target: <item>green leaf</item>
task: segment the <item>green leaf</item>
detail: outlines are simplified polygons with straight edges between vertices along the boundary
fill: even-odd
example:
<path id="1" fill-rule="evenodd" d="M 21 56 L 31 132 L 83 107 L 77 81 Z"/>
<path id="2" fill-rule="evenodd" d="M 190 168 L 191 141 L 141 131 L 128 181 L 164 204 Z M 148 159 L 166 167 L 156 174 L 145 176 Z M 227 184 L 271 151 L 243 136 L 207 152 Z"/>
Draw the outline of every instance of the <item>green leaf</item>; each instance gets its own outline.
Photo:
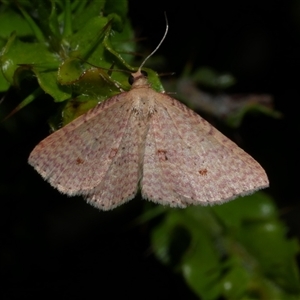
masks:
<path id="1" fill-rule="evenodd" d="M 282 114 L 271 107 L 266 106 L 259 103 L 249 103 L 245 105 L 241 108 L 242 109 L 236 111 L 227 116 L 226 122 L 229 126 L 234 127 L 236 128 L 240 126 L 243 120 L 245 115 L 249 113 L 258 113 L 266 115 L 276 119 L 282 118 Z"/>
<path id="2" fill-rule="evenodd" d="M 9 118 L 23 108 L 29 104 L 39 96 L 42 94 L 42 90 L 39 88 L 33 92 L 24 99 L 18 106 L 5 117 L 2 121 L 4 121 Z"/>
<path id="3" fill-rule="evenodd" d="M 19 9 L 22 13 L 25 19 L 32 30 L 35 36 L 39 42 L 43 43 L 45 40 L 45 38 L 43 34 L 42 29 L 41 31 L 38 25 L 37 25 L 33 19 L 21 5 L 17 5 Z"/>
<path id="4" fill-rule="evenodd" d="M 212 69 L 207 67 L 203 67 L 196 70 L 192 77 L 195 81 L 205 87 L 211 88 L 219 90 L 223 90 L 234 85 L 236 82 L 235 78 L 230 74 L 226 73 L 218 73 Z"/>
<path id="5" fill-rule="evenodd" d="M 128 6 L 126 1 L 69 1 L 52 0 L 42 2 L 38 1 L 28 2 L 22 2 L 18 7 L 22 13 L 24 24 L 31 29 L 30 33 L 33 39 L 26 42 L 20 40 L 16 32 L 10 36 L 2 51 L 1 60 L 1 66 L 3 75 L 10 85 L 20 86 L 21 81 L 25 78 L 37 79 L 40 88 L 53 97 L 55 102 L 70 101 L 61 108 L 62 124 L 64 125 L 98 103 L 122 91 L 130 90 L 130 86 L 127 81 L 128 73 L 113 70 L 120 69 L 133 71 L 137 69 L 131 66 L 133 59 L 132 53 L 135 52 L 135 44 L 133 40 L 133 31 L 127 17 Z M 148 69 L 149 80 L 156 91 L 164 91 L 157 74 L 158 73 Z M 2 89 L 7 89 L 9 85 L 2 80 Z M 28 102 L 24 100 L 18 109 Z M 53 128 L 57 127 L 52 123 Z"/>
<path id="6" fill-rule="evenodd" d="M 105 0 L 90 1 L 82 0 L 83 1 L 79 1 L 79 5 L 76 7 L 73 13 L 73 24 L 72 22 L 74 32 L 78 31 L 83 27 L 93 18 L 99 16 L 104 9 L 105 4 Z"/>
<path id="7" fill-rule="evenodd" d="M 3 39 L 8 39 L 11 34 L 11 33 L 15 31 L 19 37 L 21 37 L 28 36 L 33 34 L 33 32 L 31 28 L 28 23 L 21 15 L 7 7 L 6 8 L 6 9 L 1 10 L 0 13 L 0 28 L 1 26 L 0 34 L 0 38 Z"/>
<path id="8" fill-rule="evenodd" d="M 260 192 L 253 195 L 237 199 L 219 206 L 207 207 L 189 207 L 182 211 L 166 209 L 165 218 L 154 229 L 152 235 L 152 245 L 155 254 L 160 261 L 173 267 L 176 271 L 180 271 L 191 289 L 202 299 L 218 299 L 222 297 L 226 299 L 295 299 L 300 296 L 300 286 L 299 273 L 295 259 L 296 255 L 299 251 L 298 243 L 292 239 L 287 239 L 285 226 L 278 219 L 278 214 L 271 198 Z M 174 251 L 177 253 L 174 260 Z M 180 232 L 184 232 L 183 236 Z"/>

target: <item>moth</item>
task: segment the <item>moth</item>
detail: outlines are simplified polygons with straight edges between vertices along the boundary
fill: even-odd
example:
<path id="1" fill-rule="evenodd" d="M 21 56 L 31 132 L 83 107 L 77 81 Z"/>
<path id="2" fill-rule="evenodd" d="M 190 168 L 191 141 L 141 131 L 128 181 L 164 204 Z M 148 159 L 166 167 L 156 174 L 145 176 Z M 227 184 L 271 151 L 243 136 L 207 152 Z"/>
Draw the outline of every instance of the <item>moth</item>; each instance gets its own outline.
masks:
<path id="1" fill-rule="evenodd" d="M 137 71 L 131 74 L 132 89 L 114 96 L 98 105 L 43 140 L 34 148 L 29 157 L 29 162 L 41 176 L 62 193 L 72 196 L 81 195 L 91 204 L 102 210 L 110 210 L 134 198 L 140 188 L 143 198 L 160 204 L 183 208 L 189 205 L 222 203 L 267 187 L 269 183 L 266 173 L 259 163 L 200 116 L 180 102 L 166 94 L 155 91 L 151 86 L 142 70 L 143 63 L 158 49 L 168 30 L 157 47 L 144 61 Z"/>

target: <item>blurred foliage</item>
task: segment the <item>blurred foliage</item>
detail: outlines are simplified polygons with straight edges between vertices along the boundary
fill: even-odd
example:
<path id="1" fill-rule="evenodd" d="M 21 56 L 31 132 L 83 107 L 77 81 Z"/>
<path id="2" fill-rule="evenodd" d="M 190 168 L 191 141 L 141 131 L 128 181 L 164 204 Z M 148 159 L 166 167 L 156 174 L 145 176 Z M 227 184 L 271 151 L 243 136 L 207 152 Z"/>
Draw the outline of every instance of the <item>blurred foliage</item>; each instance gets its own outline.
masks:
<path id="1" fill-rule="evenodd" d="M 178 272 L 181 272 L 190 288 L 203 299 L 249 299 L 299 299 L 300 292 L 299 283 L 299 276 L 295 256 L 299 250 L 298 242 L 294 239 L 287 240 L 285 236 L 287 229 L 278 219 L 278 214 L 271 198 L 262 192 L 257 193 L 219 206 L 207 207 L 190 207 L 184 210 L 164 209 L 164 217 L 152 231 L 152 243 L 154 252 L 158 259 Z"/>
<path id="2" fill-rule="evenodd" d="M 242 124 L 244 117 L 248 114 L 262 114 L 269 117 L 278 119 L 282 117 L 282 114 L 274 109 L 273 104 L 273 99 L 272 95 L 264 94 L 248 94 L 232 95 L 225 93 L 227 89 L 235 85 L 236 79 L 230 73 L 220 73 L 209 67 L 200 67 L 193 70 L 191 64 L 188 63 L 181 77 L 176 82 L 177 97 L 190 105 L 194 109 L 199 108 L 200 111 L 205 112 L 219 119 L 229 127 L 238 128 Z"/>
<path id="3" fill-rule="evenodd" d="M 18 1 L 2 1 L 0 13 L 0 34 L 1 58 L 0 91 L 6 91 L 12 86 L 21 88 L 24 80 L 36 81 L 35 87 L 12 113 L 17 111 L 44 93 L 49 94 L 55 102 L 63 103 L 56 119 L 50 125 L 55 130 L 60 123 L 65 125 L 98 103 L 130 87 L 127 81 L 128 75 L 124 72 L 113 72 L 114 68 L 133 71 L 133 53 L 136 47 L 133 37 L 133 31 L 127 18 L 127 0 L 114 1 L 60 0 L 38 1 L 20 0 Z M 159 219 L 151 233 L 153 251 L 157 258 L 175 271 L 181 273 L 190 288 L 202 299 L 281 299 L 299 299 L 300 295 L 299 274 L 295 258 L 299 250 L 297 240 L 286 238 L 286 227 L 279 220 L 278 214 L 272 200 L 263 193 L 258 193 L 220 206 L 210 207 L 192 207 L 185 209 L 171 209 L 159 206 L 149 209 L 139 220 L 143 222 L 149 221 L 159 214 Z M 207 68 L 195 73 L 196 80 L 209 87 L 226 88 L 234 84 L 235 79 L 227 74 L 219 75 Z M 150 82 L 155 90 L 164 91 L 157 74 L 147 68 Z"/>

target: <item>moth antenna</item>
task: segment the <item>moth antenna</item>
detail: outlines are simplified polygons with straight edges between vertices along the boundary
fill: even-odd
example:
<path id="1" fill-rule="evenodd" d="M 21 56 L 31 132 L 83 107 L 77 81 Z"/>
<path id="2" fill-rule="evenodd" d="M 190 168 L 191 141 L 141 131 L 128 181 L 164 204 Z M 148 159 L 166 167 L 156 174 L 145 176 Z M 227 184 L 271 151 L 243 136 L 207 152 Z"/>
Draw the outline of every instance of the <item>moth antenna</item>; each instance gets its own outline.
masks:
<path id="1" fill-rule="evenodd" d="M 140 72 L 145 63 L 159 48 L 165 39 L 168 32 L 169 26 L 167 16 L 165 12 L 165 16 L 166 26 L 165 32 L 161 40 L 157 46 L 144 60 L 140 66 L 138 70 L 138 72 Z"/>

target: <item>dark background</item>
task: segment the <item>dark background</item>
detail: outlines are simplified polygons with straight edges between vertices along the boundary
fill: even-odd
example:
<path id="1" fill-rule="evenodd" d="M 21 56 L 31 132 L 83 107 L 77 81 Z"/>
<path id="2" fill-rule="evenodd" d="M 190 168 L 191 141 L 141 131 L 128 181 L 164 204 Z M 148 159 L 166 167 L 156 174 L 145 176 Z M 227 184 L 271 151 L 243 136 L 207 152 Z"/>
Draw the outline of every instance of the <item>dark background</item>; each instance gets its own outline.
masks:
<path id="1" fill-rule="evenodd" d="M 163 55 L 166 59 L 165 71 L 174 71 L 179 75 L 188 62 L 192 62 L 195 68 L 202 66 L 209 66 L 220 72 L 229 72 L 237 78 L 237 84 L 228 93 L 246 93 L 269 94 L 273 96 L 275 109 L 281 112 L 283 116 L 282 120 L 277 120 L 263 116 L 248 115 L 241 126 L 236 132 L 242 136 L 242 146 L 258 160 L 266 170 L 270 179 L 270 188 L 268 192 L 273 195 L 280 208 L 285 208 L 283 217 L 288 222 L 293 222 L 293 212 L 299 211 L 298 205 L 299 155 L 300 151 L 299 134 L 299 73 L 300 61 L 299 57 L 300 49 L 300 1 L 244 1 L 239 4 L 229 1 L 196 1 L 177 2 L 170 5 L 167 1 L 153 1 L 145 8 L 143 3 L 136 1 L 130 1 L 131 7 L 132 23 L 141 36 L 148 36 L 144 43 L 153 50 L 163 34 L 165 27 L 163 11 L 167 13 L 170 28 L 166 39 L 156 54 Z M 297 218 L 293 226 L 300 230 Z"/>
<path id="2" fill-rule="evenodd" d="M 1 228 L 0 271 L 4 279 L 0 293 L 3 299 L 16 299 L 36 296 L 43 299 L 59 295 L 63 299 L 81 299 L 95 296 L 106 299 L 121 297 L 133 299 L 196 299 L 179 276 L 156 261 L 151 252 L 149 240 L 150 225 L 135 226 L 134 221 L 143 210 L 143 202 L 137 199 L 111 212 L 100 212 L 88 205 L 79 197 L 69 198 L 60 194 L 41 178 L 26 162 L 33 147 L 50 132 L 46 121 L 51 112 L 43 107 L 52 107 L 51 98 L 45 102 L 33 103 L 5 123 L 0 124 L 1 148 L 0 214 Z M 209 66 L 219 71 L 231 72 L 237 79 L 237 85 L 229 91 L 235 93 L 268 93 L 274 96 L 275 108 L 283 113 L 284 118 L 279 121 L 265 116 L 247 116 L 240 128 L 231 134 L 240 136 L 244 149 L 256 158 L 266 170 L 270 179 L 270 187 L 267 191 L 277 202 L 281 219 L 289 225 L 288 236 L 300 236 L 298 195 L 299 165 L 299 128 L 298 115 L 299 99 L 300 1 L 243 1 L 239 4 L 226 1 L 147 1 L 129 0 L 131 22 L 139 37 L 146 37 L 140 44 L 150 51 L 156 47 L 165 30 L 164 12 L 167 13 L 170 29 L 167 37 L 157 54 L 165 57 L 164 72 L 173 71 L 179 75 L 187 62 L 192 62 L 194 67 Z M 0 108 L 7 112 L 20 100 L 18 92 L 10 92 L 5 101 L 1 104 Z"/>

